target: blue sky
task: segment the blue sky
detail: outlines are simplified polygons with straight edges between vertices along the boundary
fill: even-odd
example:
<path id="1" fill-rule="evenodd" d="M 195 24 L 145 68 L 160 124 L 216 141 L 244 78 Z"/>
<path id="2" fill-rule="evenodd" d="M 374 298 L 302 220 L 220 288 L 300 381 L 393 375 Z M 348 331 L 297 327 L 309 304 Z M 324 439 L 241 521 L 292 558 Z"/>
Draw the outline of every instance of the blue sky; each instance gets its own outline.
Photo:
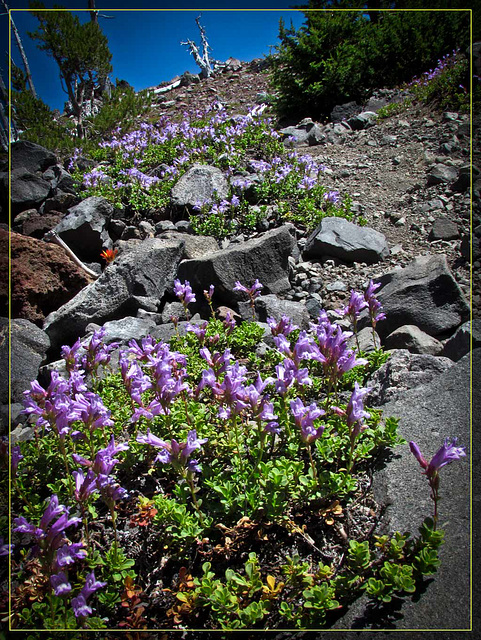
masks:
<path id="1" fill-rule="evenodd" d="M 132 11 L 118 10 L 133 7 L 135 3 L 119 0 L 97 0 L 96 5 L 100 13 L 112 17 L 99 19 L 99 23 L 109 42 L 113 65 L 112 80 L 117 78 L 126 80 L 137 90 L 156 85 L 188 70 L 194 73 L 199 71 L 187 47 L 179 45 L 181 40 L 190 39 L 200 44 L 199 32 L 194 19 L 202 12 L 201 24 L 205 27 L 213 57 L 222 61 L 231 56 L 246 61 L 269 54 L 269 45 L 276 45 L 280 16 L 289 24 L 291 20 L 297 28 L 304 22 L 303 13 L 286 9 L 296 3 L 279 0 L 275 1 L 231 3 L 219 0 L 204 5 L 199 2 L 148 2 L 136 3 L 138 8 Z M 28 0 L 7 0 L 26 51 L 37 93 L 50 107 L 62 110 L 67 97 L 61 88 L 57 65 L 45 52 L 38 50 L 35 42 L 28 37 L 27 32 L 37 29 L 38 21 L 26 11 L 14 11 L 28 8 Z M 87 0 L 56 0 L 52 2 L 45 0 L 45 8 L 52 8 L 54 4 L 64 6 L 70 10 L 87 8 Z M 21 67 L 21 61 L 12 34 L 12 59 Z M 2 34 L 8 35 L 8 17 L 0 15 Z M 3 50 L 0 62 L 2 73 L 6 73 L 6 56 Z M 82 22 L 90 19 L 88 11 L 82 11 L 77 14 Z M 171 10 L 156 11 L 164 7 Z"/>

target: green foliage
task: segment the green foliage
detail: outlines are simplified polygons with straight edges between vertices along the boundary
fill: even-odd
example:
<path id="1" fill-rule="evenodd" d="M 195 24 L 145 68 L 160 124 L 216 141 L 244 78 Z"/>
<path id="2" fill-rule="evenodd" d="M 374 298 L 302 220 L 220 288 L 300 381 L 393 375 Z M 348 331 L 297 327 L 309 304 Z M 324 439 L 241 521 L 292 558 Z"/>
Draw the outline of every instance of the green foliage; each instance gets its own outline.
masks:
<path id="1" fill-rule="evenodd" d="M 469 44 L 469 15 L 467 11 L 453 12 L 409 12 L 395 11 L 378 14 L 352 10 L 339 12 L 324 11 L 314 12 L 305 11 L 306 22 L 298 31 L 292 28 L 286 29 L 281 21 L 279 34 L 280 44 L 277 48 L 277 55 L 271 57 L 273 85 L 279 96 L 275 104 L 280 114 L 298 117 L 307 116 L 318 118 L 328 115 L 334 106 L 352 100 L 363 102 L 374 88 L 394 87 L 435 64 L 437 59 L 447 52 L 459 47 L 465 50 Z"/>
<path id="2" fill-rule="evenodd" d="M 112 69 L 110 62 L 112 57 L 108 48 L 108 41 L 97 23 L 90 21 L 82 24 L 77 16 L 68 11 L 45 11 L 44 5 L 40 2 L 35 1 L 30 3 L 31 14 L 39 20 L 39 26 L 36 31 L 29 33 L 31 38 L 38 41 L 38 48 L 44 51 L 55 60 L 59 68 L 61 78 L 63 82 L 63 88 L 67 93 L 77 119 L 79 137 L 83 135 L 82 120 L 82 102 L 90 98 L 94 85 L 105 80 Z"/>

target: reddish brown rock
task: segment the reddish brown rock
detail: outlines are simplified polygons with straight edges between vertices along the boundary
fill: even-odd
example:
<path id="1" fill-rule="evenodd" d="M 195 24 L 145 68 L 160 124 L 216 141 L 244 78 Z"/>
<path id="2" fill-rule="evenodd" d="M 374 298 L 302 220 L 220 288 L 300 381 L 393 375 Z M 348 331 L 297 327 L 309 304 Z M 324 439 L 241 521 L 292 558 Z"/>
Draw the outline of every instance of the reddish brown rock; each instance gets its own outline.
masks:
<path id="1" fill-rule="evenodd" d="M 93 280 L 69 258 L 61 247 L 15 233 L 11 233 L 11 273 L 12 283 L 11 308 L 12 318 L 25 318 L 41 326 L 46 315 L 57 309 L 71 299 L 84 287 Z M 8 274 L 8 233 L 0 229 L 0 273 Z M 8 277 L 3 277 L 0 283 L 0 315 L 8 317 Z"/>

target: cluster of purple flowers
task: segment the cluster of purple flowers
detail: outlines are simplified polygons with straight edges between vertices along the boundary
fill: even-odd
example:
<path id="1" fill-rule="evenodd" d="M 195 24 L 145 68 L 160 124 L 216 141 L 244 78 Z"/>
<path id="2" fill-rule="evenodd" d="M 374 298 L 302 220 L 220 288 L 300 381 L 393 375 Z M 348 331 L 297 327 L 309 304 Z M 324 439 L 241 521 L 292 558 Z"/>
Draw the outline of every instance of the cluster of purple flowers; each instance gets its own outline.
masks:
<path id="1" fill-rule="evenodd" d="M 187 437 L 186 442 L 180 443 L 174 439 L 169 442 L 163 440 L 152 434 L 148 428 L 146 435 L 140 434 L 137 437 L 137 441 L 141 443 L 150 445 L 161 450 L 156 457 L 154 461 L 158 461 L 164 464 L 172 464 L 173 468 L 181 472 L 185 469 L 189 474 L 200 473 L 201 469 L 198 460 L 189 458 L 192 453 L 208 441 L 206 437 L 205 439 L 198 438 L 196 430 L 189 430 Z"/>
<path id="2" fill-rule="evenodd" d="M 426 86 L 435 78 L 442 74 L 446 68 L 456 63 L 456 57 L 459 52 L 459 49 L 451 51 L 453 53 L 444 55 L 441 59 L 439 59 L 436 67 L 424 73 L 419 77 L 414 77 L 408 85 L 408 87 L 415 86 Z"/>

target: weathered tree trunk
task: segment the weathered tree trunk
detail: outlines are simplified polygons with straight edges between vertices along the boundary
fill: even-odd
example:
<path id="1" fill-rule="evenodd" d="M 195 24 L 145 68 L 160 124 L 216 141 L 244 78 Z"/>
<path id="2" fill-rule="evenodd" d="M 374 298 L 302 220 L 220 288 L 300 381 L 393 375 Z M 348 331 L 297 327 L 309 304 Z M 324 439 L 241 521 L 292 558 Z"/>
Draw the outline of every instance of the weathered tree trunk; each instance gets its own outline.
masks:
<path id="1" fill-rule="evenodd" d="M 182 43 L 180 44 L 189 46 L 191 54 L 192 54 L 196 63 L 201 68 L 201 75 L 204 77 L 209 77 L 213 75 L 216 61 L 210 57 L 209 52 L 210 47 L 208 43 L 204 28 L 200 23 L 200 16 L 195 19 L 200 32 L 202 45 L 202 55 L 200 54 L 199 49 L 193 41 L 189 40 L 180 42 Z"/>
<path id="2" fill-rule="evenodd" d="M 9 102 L 8 98 L 9 98 L 7 90 L 3 81 L 2 75 L 0 73 L 0 118 L 1 144 L 3 149 L 8 151 L 8 148 L 10 137 L 14 140 L 18 140 L 18 134 L 17 129 L 12 116 L 12 120 L 9 127 L 9 122 L 7 113 Z"/>
<path id="3" fill-rule="evenodd" d="M 91 18 L 91 22 L 92 22 L 96 24 L 98 23 L 98 12 L 96 9 L 95 4 L 95 0 L 88 0 L 88 6 L 90 13 Z"/>
<path id="4" fill-rule="evenodd" d="M 9 14 L 10 24 L 11 24 L 13 32 L 14 33 L 19 51 L 22 58 L 26 74 L 27 81 L 29 86 L 32 93 L 35 98 L 37 97 L 27 57 L 24 50 L 21 39 L 11 14 Z M 7 4 L 6 4 L 5 0 L 1 0 L 5 10 L 9 13 L 9 9 Z"/>

